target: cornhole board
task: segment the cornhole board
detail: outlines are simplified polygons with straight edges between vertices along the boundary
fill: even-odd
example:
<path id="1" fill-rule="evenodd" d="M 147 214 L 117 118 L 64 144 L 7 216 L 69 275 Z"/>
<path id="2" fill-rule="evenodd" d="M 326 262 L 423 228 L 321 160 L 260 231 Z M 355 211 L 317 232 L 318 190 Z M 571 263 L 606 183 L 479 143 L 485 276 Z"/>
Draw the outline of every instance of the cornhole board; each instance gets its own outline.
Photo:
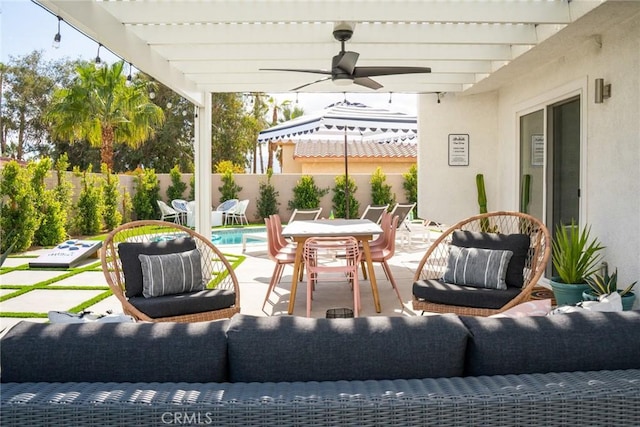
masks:
<path id="1" fill-rule="evenodd" d="M 84 260 L 90 257 L 98 258 L 98 251 L 102 246 L 102 241 L 86 240 L 67 240 L 49 251 L 41 255 L 37 258 L 29 262 L 29 267 L 40 268 L 70 268 L 76 266 Z"/>

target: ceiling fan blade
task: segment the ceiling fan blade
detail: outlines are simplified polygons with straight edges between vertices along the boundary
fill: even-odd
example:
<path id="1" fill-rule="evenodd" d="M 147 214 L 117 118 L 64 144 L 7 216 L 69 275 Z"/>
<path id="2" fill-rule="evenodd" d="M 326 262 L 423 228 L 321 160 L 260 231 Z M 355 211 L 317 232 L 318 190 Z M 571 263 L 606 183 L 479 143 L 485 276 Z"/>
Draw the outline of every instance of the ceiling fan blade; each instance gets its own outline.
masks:
<path id="1" fill-rule="evenodd" d="M 317 83 L 331 79 L 331 77 L 325 77 L 309 83 L 307 83 L 305 84 L 292 89 L 290 90 L 293 91 L 297 91 L 300 89 L 311 85 Z"/>
<path id="2" fill-rule="evenodd" d="M 371 79 L 367 77 L 358 77 L 353 80 L 354 84 L 356 84 L 372 89 L 376 90 L 383 87 L 382 85 L 372 79 Z"/>
<path id="3" fill-rule="evenodd" d="M 288 69 L 266 68 L 261 68 L 260 71 L 280 71 L 295 72 L 312 73 L 317 74 L 332 75 L 331 71 L 326 70 L 314 69 Z"/>
<path id="4" fill-rule="evenodd" d="M 338 60 L 334 67 L 337 67 L 351 75 L 355 68 L 355 66 L 359 57 L 359 53 L 350 51 L 346 51 L 341 53 L 337 56 Z"/>
<path id="5" fill-rule="evenodd" d="M 394 66 L 368 66 L 364 67 L 356 67 L 353 72 L 353 77 L 367 77 L 374 76 L 393 75 L 404 74 L 427 73 L 431 73 L 431 68 L 427 67 L 416 67 Z"/>

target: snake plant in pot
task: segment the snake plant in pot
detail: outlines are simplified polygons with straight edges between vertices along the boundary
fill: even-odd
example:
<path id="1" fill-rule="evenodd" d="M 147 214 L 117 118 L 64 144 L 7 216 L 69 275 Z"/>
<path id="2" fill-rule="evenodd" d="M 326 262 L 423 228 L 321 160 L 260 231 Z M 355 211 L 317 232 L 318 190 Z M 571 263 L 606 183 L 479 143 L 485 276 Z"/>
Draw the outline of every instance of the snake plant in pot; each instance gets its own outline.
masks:
<path id="1" fill-rule="evenodd" d="M 614 292 L 618 292 L 621 298 L 623 310 L 631 310 L 636 297 L 635 293 L 631 291 L 637 281 L 632 283 L 622 290 L 619 290 L 617 282 L 618 276 L 617 268 L 610 276 L 606 268 L 604 273 L 596 273 L 586 279 L 590 289 L 585 290 L 583 293 L 583 300 L 598 300 L 603 295 L 608 295 Z"/>
<path id="2" fill-rule="evenodd" d="M 565 226 L 559 225 L 556 230 L 552 244 L 552 261 L 557 273 L 550 281 L 552 289 L 558 305 L 571 305 L 582 301 L 582 293 L 590 287 L 585 279 L 597 272 L 599 268 L 600 258 L 600 253 L 604 248 L 597 239 L 590 236 L 590 227 L 580 228 L 573 220 L 570 225 Z"/>

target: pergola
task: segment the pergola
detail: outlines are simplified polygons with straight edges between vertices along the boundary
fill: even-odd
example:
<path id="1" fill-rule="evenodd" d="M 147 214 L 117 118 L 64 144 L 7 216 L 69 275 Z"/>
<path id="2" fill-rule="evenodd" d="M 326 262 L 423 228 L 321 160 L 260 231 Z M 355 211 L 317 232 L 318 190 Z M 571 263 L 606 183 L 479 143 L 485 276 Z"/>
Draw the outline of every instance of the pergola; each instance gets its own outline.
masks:
<path id="1" fill-rule="evenodd" d="M 384 87 L 377 92 L 420 93 L 475 93 L 495 89 L 504 78 L 516 75 L 526 61 L 515 64 L 542 43 L 600 4 L 602 0 L 227 0 L 33 0 L 114 53 L 192 102 L 197 108 L 195 147 L 198 210 L 196 228 L 200 233 L 210 229 L 211 99 L 211 92 L 252 92 L 281 93 L 323 77 L 315 74 L 259 70 L 265 68 L 331 69 L 331 57 L 340 51 L 340 45 L 331 34 L 338 23 L 347 23 L 354 28 L 353 38 L 346 43 L 346 49 L 360 54 L 357 66 L 403 66 L 430 67 L 432 73 L 384 76 L 374 78 Z M 303 92 L 355 92 L 372 90 L 359 86 L 337 86 L 330 80 L 302 88 Z"/>

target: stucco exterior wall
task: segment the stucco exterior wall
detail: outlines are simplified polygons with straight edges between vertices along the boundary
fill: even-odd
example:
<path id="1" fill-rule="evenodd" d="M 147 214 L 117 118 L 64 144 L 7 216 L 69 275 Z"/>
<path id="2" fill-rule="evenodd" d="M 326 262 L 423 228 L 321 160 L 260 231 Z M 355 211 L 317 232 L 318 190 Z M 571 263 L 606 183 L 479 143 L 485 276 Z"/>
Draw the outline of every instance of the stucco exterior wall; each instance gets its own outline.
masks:
<path id="1" fill-rule="evenodd" d="M 554 59 L 504 84 L 495 92 L 466 97 L 446 98 L 438 106 L 433 95 L 422 95 L 419 102 L 420 132 L 423 137 L 419 152 L 419 215 L 450 222 L 477 212 L 472 176 L 477 172 L 485 173 L 489 210 L 508 209 L 518 210 L 519 183 L 517 115 L 578 94 L 581 98 L 582 127 L 581 192 L 580 222 L 592 226 L 592 233 L 607 247 L 603 256 L 611 268 L 618 268 L 621 285 L 640 279 L 640 74 L 640 12 L 610 23 L 597 37 L 586 37 L 570 49 L 558 50 Z M 466 128 L 471 136 L 471 160 L 469 168 L 446 167 L 446 134 L 463 132 Z M 597 77 L 612 85 L 612 96 L 601 104 L 594 104 L 594 81 Z"/>
<path id="2" fill-rule="evenodd" d="M 448 224 L 452 224 L 463 218 L 478 213 L 476 182 L 476 174 L 483 174 L 488 202 L 489 210 L 497 210 L 506 208 L 499 203 L 497 193 L 499 174 L 498 152 L 499 144 L 497 135 L 498 113 L 498 98 L 496 92 L 471 96 L 457 96 L 447 93 L 438 105 L 435 95 L 421 95 L 419 99 L 419 132 L 421 136 L 418 157 L 418 172 L 419 216 Z M 462 134 L 469 135 L 469 166 L 449 166 L 449 134 Z"/>

